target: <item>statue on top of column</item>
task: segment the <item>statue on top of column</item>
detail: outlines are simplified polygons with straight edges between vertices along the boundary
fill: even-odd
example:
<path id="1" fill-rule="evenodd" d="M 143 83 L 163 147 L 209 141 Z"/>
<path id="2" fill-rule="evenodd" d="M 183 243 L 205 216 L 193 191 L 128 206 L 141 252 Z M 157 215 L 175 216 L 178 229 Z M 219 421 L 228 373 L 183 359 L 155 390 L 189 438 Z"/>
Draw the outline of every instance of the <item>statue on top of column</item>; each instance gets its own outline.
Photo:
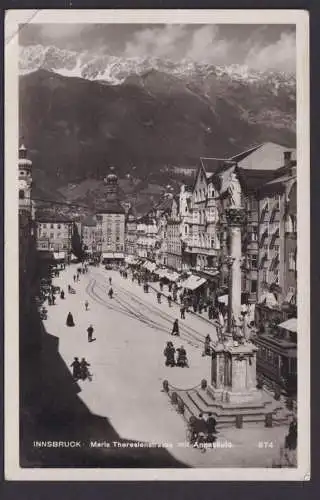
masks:
<path id="1" fill-rule="evenodd" d="M 235 208 L 240 208 L 241 206 L 241 186 L 238 178 L 236 173 L 232 172 L 228 189 L 230 196 L 230 207 Z"/>

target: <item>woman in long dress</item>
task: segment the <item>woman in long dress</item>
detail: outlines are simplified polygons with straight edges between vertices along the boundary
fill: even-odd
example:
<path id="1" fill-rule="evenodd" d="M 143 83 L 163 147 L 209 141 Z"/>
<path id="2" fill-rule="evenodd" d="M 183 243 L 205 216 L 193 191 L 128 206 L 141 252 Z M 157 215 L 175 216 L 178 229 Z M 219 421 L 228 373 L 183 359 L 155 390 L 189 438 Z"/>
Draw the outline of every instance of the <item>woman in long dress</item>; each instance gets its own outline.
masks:
<path id="1" fill-rule="evenodd" d="M 73 318 L 73 316 L 70 311 L 67 316 L 66 324 L 68 327 L 72 327 L 76 325 L 75 324 Z"/>

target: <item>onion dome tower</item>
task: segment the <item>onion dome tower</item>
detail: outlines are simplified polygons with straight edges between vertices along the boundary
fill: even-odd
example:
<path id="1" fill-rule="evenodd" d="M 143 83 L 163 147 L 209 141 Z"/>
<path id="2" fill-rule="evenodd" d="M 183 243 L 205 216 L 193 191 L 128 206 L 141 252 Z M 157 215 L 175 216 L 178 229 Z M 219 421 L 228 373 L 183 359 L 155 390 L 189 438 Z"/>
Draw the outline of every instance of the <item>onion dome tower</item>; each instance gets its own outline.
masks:
<path id="1" fill-rule="evenodd" d="M 118 179 L 117 175 L 113 172 L 115 167 L 110 167 L 111 173 L 110 172 L 104 180 L 106 187 L 106 201 L 105 208 L 102 213 L 124 213 L 124 210 L 120 203 L 119 198 L 119 192 Z"/>
<path id="2" fill-rule="evenodd" d="M 32 175 L 32 161 L 27 158 L 27 148 L 22 144 L 19 149 L 18 171 L 19 189 L 19 209 L 28 210 L 31 212 L 32 208 L 31 199 Z"/>

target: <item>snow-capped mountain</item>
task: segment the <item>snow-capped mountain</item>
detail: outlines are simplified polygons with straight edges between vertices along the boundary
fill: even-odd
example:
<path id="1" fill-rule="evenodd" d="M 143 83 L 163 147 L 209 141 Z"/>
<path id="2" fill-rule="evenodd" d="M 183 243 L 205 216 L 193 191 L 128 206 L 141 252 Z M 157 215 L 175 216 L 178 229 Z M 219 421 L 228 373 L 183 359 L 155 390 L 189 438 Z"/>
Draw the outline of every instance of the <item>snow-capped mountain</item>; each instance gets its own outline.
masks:
<path id="1" fill-rule="evenodd" d="M 62 49 L 52 46 L 45 47 L 41 45 L 20 46 L 19 68 L 20 74 L 24 74 L 43 69 L 57 73 L 63 76 L 83 78 L 90 80 L 102 81 L 111 85 L 120 85 L 131 75 L 141 75 L 153 69 L 164 73 L 168 73 L 191 84 L 194 79 L 203 83 L 209 78 L 215 77 L 220 80 L 231 80 L 235 82 L 258 85 L 267 84 L 274 88 L 275 94 L 281 86 L 289 92 L 295 92 L 295 76 L 286 73 L 262 72 L 250 69 L 246 66 L 237 65 L 223 66 L 216 66 L 208 64 L 184 60 L 177 62 L 155 58 L 141 58 L 137 57 L 125 58 L 108 55 L 98 55 L 91 52 L 78 52 Z"/>
<path id="2" fill-rule="evenodd" d="M 120 176 L 126 176 L 134 164 L 136 177 L 157 184 L 167 181 L 166 169 L 176 165 L 196 166 L 201 156 L 229 157 L 259 143 L 271 141 L 291 147 L 295 147 L 295 127 L 296 105 L 294 76 L 281 73 L 262 73 L 240 66 L 220 67 L 186 61 L 175 62 L 156 59 L 126 58 L 88 53 L 82 53 L 38 45 L 20 48 L 20 133 L 29 148 L 34 167 L 35 184 L 49 192 L 56 186 L 103 178 L 109 165 L 115 165 Z"/>

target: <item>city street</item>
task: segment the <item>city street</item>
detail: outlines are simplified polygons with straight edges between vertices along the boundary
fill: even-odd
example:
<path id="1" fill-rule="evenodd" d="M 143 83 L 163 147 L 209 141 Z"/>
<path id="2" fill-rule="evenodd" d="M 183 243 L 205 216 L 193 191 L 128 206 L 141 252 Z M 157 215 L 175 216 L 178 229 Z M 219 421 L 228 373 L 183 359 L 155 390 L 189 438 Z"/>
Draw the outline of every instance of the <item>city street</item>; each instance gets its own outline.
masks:
<path id="1" fill-rule="evenodd" d="M 206 320 L 192 314 L 186 314 L 186 320 L 180 320 L 179 307 L 174 304 L 170 307 L 165 299 L 158 305 L 155 292 L 149 288 L 149 293 L 143 293 L 143 287 L 131 282 L 131 275 L 125 280 L 117 271 L 107 271 L 102 267 L 89 267 L 89 273 L 80 276 L 80 281 L 74 283 L 73 277 L 79 265 L 73 264 L 53 280 L 53 284 L 61 287 L 65 292 L 65 301 L 57 297 L 56 305 L 48 308 L 48 318 L 44 323 L 47 331 L 58 337 L 60 354 L 68 367 L 76 355 L 79 359 L 85 357 L 90 365 L 93 381 L 78 381 L 81 391 L 78 395 L 92 414 L 107 417 L 122 440 L 168 444 L 170 454 L 188 466 L 229 466 L 250 467 L 271 466 L 283 442 L 287 429 L 279 427 L 268 429 L 257 427 L 238 429 L 222 429 L 218 435 L 218 442 L 230 442 L 233 447 L 208 450 L 203 454 L 200 450 L 177 445 L 186 441 L 186 423 L 171 404 L 166 394 L 162 390 L 162 382 L 166 379 L 175 387 L 185 389 L 198 385 L 203 378 L 210 382 L 210 358 L 202 356 L 204 338 L 208 333 L 214 341 L 216 334 L 213 326 Z M 163 351 L 167 340 L 172 340 L 176 348 L 184 345 L 188 354 L 189 368 L 165 367 Z M 173 320 L 179 318 L 180 338 L 170 336 Z M 73 314 L 75 327 L 66 327 L 66 318 L 69 311 Z M 87 329 L 90 324 L 94 327 L 93 342 L 88 343 Z M 113 299 L 108 298 L 109 278 L 112 277 Z M 77 291 L 70 295 L 67 290 L 69 284 Z M 263 441 L 271 444 L 263 450 L 260 445 Z M 84 310 L 86 299 L 89 303 L 88 311 Z"/>

